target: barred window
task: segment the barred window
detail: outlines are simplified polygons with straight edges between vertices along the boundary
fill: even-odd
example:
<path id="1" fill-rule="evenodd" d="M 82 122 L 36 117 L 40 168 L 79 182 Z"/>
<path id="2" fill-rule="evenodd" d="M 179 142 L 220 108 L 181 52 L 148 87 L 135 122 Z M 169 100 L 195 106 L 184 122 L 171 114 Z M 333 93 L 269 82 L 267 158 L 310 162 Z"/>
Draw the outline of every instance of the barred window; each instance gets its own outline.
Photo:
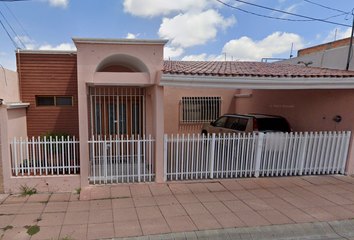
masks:
<path id="1" fill-rule="evenodd" d="M 218 118 L 221 114 L 221 104 L 222 102 L 221 97 L 182 97 L 182 122 L 206 122 L 213 121 Z"/>

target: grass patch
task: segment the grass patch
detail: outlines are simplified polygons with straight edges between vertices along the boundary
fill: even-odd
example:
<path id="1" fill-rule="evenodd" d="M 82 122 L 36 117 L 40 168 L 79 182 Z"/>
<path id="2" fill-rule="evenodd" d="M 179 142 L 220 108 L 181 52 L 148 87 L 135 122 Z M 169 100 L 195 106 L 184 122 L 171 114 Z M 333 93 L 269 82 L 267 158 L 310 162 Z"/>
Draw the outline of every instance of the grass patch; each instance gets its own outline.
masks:
<path id="1" fill-rule="evenodd" d="M 80 195 L 82 188 L 81 187 L 79 188 L 75 188 L 75 189 L 78 195 L 79 193 Z"/>
<path id="2" fill-rule="evenodd" d="M 37 186 L 37 185 L 34 187 L 29 187 L 25 184 L 26 185 L 20 185 L 21 194 L 18 196 L 23 197 L 24 197 L 28 195 L 32 195 L 37 193 L 37 191 L 35 187 Z"/>
<path id="3" fill-rule="evenodd" d="M 13 229 L 13 226 L 9 226 L 11 225 L 7 226 L 4 228 L 4 231 L 11 229 Z"/>
<path id="4" fill-rule="evenodd" d="M 40 231 L 40 227 L 36 225 L 32 226 L 25 226 L 25 227 L 27 230 L 27 234 L 31 235 L 31 236 L 39 232 Z"/>

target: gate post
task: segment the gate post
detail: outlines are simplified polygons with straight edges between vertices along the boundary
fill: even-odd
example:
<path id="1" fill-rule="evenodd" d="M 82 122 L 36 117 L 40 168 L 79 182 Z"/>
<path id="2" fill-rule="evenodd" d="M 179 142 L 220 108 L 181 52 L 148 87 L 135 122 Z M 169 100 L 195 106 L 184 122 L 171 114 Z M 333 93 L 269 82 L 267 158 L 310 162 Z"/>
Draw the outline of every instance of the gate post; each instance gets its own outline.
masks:
<path id="1" fill-rule="evenodd" d="M 215 158 L 215 143 L 216 137 L 215 139 L 216 134 L 214 132 L 212 135 L 212 140 L 209 151 L 209 170 L 210 178 L 213 179 L 214 164 Z"/>
<path id="2" fill-rule="evenodd" d="M 259 132 L 258 134 L 258 139 L 256 153 L 255 171 L 254 177 L 255 176 L 257 178 L 259 177 L 260 165 L 261 156 L 262 152 L 263 146 L 264 133 Z M 254 137 L 256 137 L 257 135 L 254 134 Z"/>

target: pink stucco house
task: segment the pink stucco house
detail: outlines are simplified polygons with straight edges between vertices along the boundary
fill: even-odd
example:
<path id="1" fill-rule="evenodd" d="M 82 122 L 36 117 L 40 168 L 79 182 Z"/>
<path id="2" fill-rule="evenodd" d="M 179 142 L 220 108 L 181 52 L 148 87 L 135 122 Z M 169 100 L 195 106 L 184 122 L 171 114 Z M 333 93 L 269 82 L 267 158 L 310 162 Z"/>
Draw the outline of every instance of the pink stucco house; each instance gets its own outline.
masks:
<path id="1" fill-rule="evenodd" d="M 0 108 L 2 172 L 5 192 L 18 192 L 20 184 L 36 185 L 39 191 L 70 191 L 93 184 L 100 184 L 153 181 L 163 184 L 166 168 L 166 147 L 164 134 L 199 134 L 203 123 L 212 121 L 224 113 L 241 113 L 254 112 L 281 115 L 287 118 L 295 131 L 353 131 L 354 113 L 349 110 L 354 101 L 354 72 L 278 64 L 254 62 L 188 62 L 163 60 L 163 50 L 167 40 L 109 39 L 93 38 L 73 38 L 77 51 L 64 52 L 20 50 L 16 51 L 17 63 L 17 72 L 6 70 L 6 81 L 0 74 L 0 97 L 2 101 Z M 35 153 L 35 146 L 23 151 L 21 146 L 27 146 L 33 137 L 37 137 L 48 131 L 65 132 L 76 138 L 67 140 L 66 145 L 56 145 L 46 139 L 42 149 Z M 349 146 L 346 174 L 354 174 L 354 148 Z M 24 140 L 22 145 L 9 144 L 15 138 Z M 343 120 L 337 124 L 332 118 L 339 114 Z M 22 159 L 14 161 L 15 154 Z"/>

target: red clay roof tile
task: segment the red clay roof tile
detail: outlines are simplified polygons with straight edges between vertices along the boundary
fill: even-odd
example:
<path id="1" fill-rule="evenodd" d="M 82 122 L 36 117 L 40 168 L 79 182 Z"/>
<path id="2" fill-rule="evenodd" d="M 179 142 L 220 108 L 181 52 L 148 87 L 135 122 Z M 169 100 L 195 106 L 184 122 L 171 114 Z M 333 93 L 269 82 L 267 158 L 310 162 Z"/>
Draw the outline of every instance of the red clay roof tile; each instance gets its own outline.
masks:
<path id="1" fill-rule="evenodd" d="M 162 70 L 164 74 L 204 75 L 221 76 L 246 76 L 269 77 L 287 77 L 296 78 L 294 77 L 318 78 L 322 77 L 341 78 L 354 77 L 354 71 L 350 71 L 301 66 L 276 63 L 254 62 L 234 62 L 226 61 L 222 62 L 210 61 L 164 61 L 164 69 Z"/>

